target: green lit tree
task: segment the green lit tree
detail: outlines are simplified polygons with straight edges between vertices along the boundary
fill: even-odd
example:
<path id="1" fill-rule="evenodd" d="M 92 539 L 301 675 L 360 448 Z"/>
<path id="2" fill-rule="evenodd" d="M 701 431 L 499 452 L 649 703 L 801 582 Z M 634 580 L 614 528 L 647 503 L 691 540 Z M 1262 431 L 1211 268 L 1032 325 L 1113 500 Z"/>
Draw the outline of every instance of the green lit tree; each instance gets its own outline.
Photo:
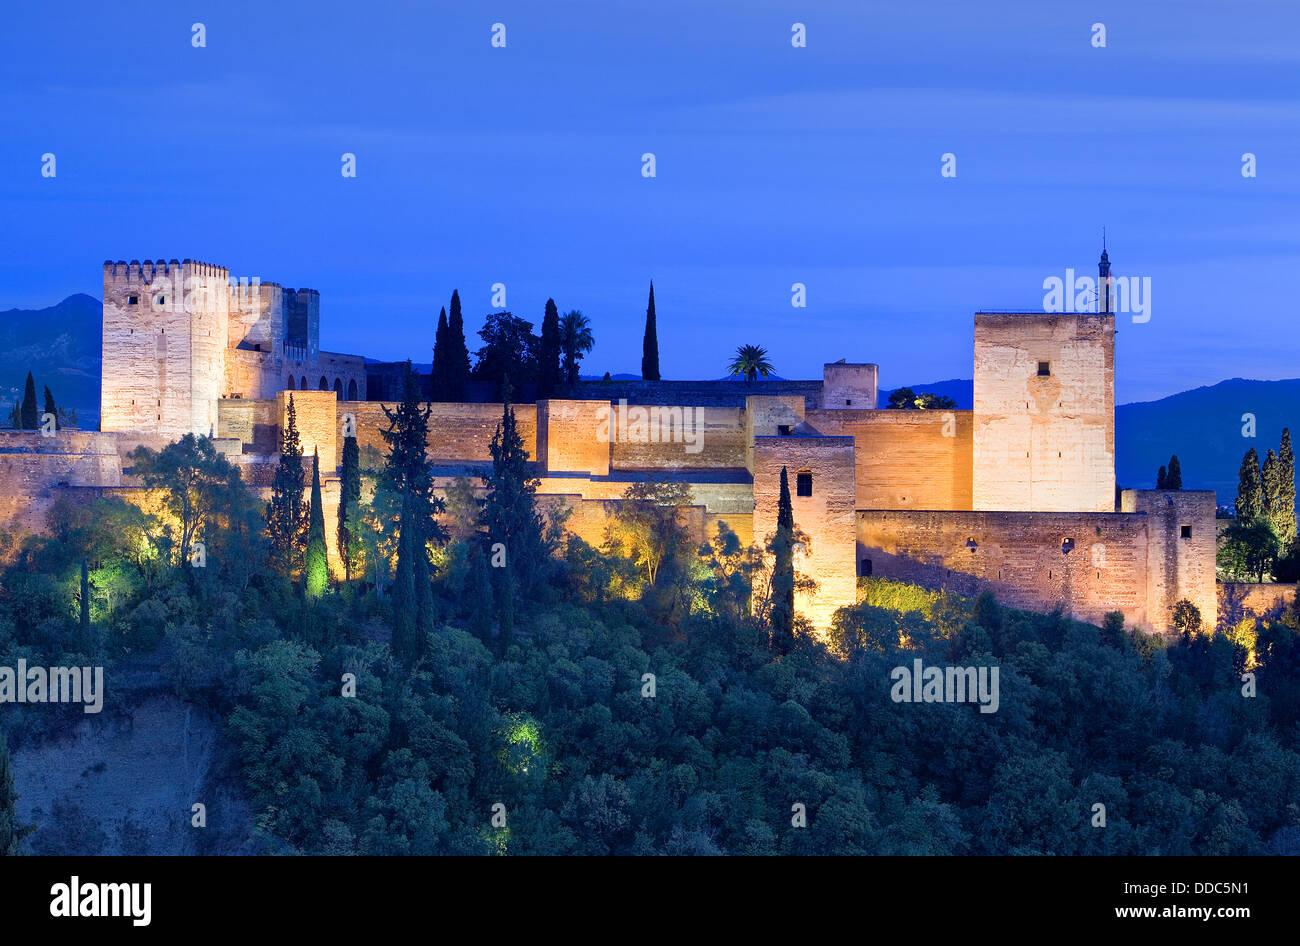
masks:
<path id="1" fill-rule="evenodd" d="M 1278 459 L 1277 509 L 1271 513 L 1283 550 L 1290 549 L 1295 542 L 1297 530 L 1295 476 L 1295 460 L 1289 428 L 1283 428 Z"/>
<path id="2" fill-rule="evenodd" d="M 329 576 L 319 469 L 319 451 L 315 449 L 313 454 L 308 535 L 305 555 L 304 574 L 304 582 L 306 593 L 310 598 L 320 597 L 327 588 Z"/>
<path id="3" fill-rule="evenodd" d="M 282 576 L 293 577 L 302 566 L 307 527 L 307 512 L 304 501 L 306 479 L 301 443 L 296 423 L 296 412 L 293 395 L 289 394 L 286 423 L 281 435 L 281 448 L 278 462 L 271 486 L 271 495 L 266 514 L 271 567 Z"/>

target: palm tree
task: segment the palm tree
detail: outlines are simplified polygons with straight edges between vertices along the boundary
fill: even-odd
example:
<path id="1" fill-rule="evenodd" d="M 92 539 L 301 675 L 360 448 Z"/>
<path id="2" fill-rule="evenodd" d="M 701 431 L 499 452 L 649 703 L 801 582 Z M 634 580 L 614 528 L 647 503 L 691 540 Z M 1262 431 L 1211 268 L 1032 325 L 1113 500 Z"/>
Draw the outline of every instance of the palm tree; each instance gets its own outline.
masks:
<path id="1" fill-rule="evenodd" d="M 768 362 L 766 349 L 760 346 L 752 345 L 743 345 L 738 347 L 735 358 L 729 367 L 730 377 L 742 377 L 749 382 L 755 381 L 759 375 L 766 378 L 774 371 L 773 366 Z"/>
<path id="2" fill-rule="evenodd" d="M 561 347 L 564 357 L 564 369 L 565 379 L 568 384 L 575 384 L 578 380 L 578 361 L 595 346 L 589 320 L 580 311 L 575 310 L 565 314 L 560 320 Z"/>

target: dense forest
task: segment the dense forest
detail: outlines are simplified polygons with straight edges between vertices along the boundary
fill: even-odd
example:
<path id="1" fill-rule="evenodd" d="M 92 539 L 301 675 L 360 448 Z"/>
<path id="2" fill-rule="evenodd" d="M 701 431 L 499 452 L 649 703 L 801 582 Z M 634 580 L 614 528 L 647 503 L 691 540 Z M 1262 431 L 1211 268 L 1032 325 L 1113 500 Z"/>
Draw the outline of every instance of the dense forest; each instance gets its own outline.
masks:
<path id="1" fill-rule="evenodd" d="M 47 535 L 0 535 L 0 651 L 6 664 L 104 665 L 110 702 L 115 678 L 145 668 L 182 699 L 218 715 L 256 825 L 251 853 L 360 854 L 1300 854 L 1300 616 L 1294 609 L 1254 633 L 1219 634 L 1191 623 L 1170 643 L 1125 628 L 1117 613 L 1102 627 L 1001 608 L 986 594 L 971 600 L 878 579 L 862 579 L 859 605 L 841 611 L 824 640 L 785 608 L 794 590 L 782 575 L 782 535 L 768 537 L 768 555 L 743 547 L 724 526 L 699 545 L 672 514 L 683 497 L 674 484 L 644 484 L 622 507 L 601 549 L 582 542 L 540 512 L 507 405 L 486 490 L 434 489 L 420 439 L 421 411 L 413 395 L 392 411 L 387 456 L 344 448 L 346 573 L 320 578 L 319 474 L 286 442 L 287 471 L 267 508 L 203 437 L 134 455 L 134 469 L 158 499 L 149 512 L 111 496 L 53 505 Z M 999 666 L 1001 699 L 993 714 L 970 704 L 893 702 L 890 671 L 919 657 L 928 665 Z M 79 707 L 4 706 L 9 748 L 58 734 L 81 718 Z M 0 770 L 0 831 L 14 848 L 41 853 L 12 815 L 12 791 Z M 202 539 L 201 568 L 189 550 Z"/>

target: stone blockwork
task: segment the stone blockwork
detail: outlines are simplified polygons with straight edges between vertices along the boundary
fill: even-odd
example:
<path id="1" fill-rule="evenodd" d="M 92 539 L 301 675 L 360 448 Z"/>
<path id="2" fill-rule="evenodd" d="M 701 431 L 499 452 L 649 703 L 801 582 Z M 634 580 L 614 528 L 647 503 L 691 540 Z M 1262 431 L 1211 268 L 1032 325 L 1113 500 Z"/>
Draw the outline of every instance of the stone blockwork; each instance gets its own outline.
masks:
<path id="1" fill-rule="evenodd" d="M 1186 597 L 1209 623 L 1216 609 L 1214 496 L 1195 492 L 1125 492 L 1117 512 L 1114 491 L 1114 315 L 1001 313 L 974 316 L 974 411 L 878 410 L 878 366 L 844 361 L 824 365 L 821 381 L 582 382 L 564 397 L 515 406 L 515 418 L 544 502 L 567 511 L 570 530 L 596 544 L 630 484 L 663 478 L 689 486 L 690 498 L 679 514 L 701 541 L 724 522 L 746 542 L 762 543 L 774 530 L 780 469 L 789 473 L 796 524 L 809 537 L 796 565 L 820 585 L 796 606 L 824 630 L 838 607 L 855 603 L 858 569 L 970 594 L 987 587 L 1008 605 L 1044 610 L 1058 606 L 1086 621 L 1120 609 L 1132 625 L 1168 631 L 1174 605 Z M 332 562 L 342 431 L 354 430 L 367 463 L 388 451 L 383 438 L 394 403 L 366 399 L 399 394 L 407 366 L 372 365 L 369 374 L 383 390 L 367 390 L 367 365 L 362 357 L 320 350 L 320 294 L 267 282 L 230 282 L 228 269 L 203 262 L 105 262 L 102 434 L 65 431 L 50 441 L 29 433 L 0 438 L 0 522 L 38 521 L 58 494 L 120 494 L 146 502 L 125 458 L 137 444 L 156 448 L 185 434 L 209 435 L 252 487 L 265 495 L 274 475 L 288 398 L 292 394 L 305 453 L 319 449 Z M 502 418 L 502 404 L 431 403 L 428 447 L 438 489 L 465 475 L 480 484 L 491 466 L 490 444 Z M 472 382 L 473 397 L 486 396 L 487 382 Z"/>
<path id="2" fill-rule="evenodd" d="M 857 517 L 857 551 L 860 572 L 971 596 L 988 589 L 1005 606 L 1046 612 L 1058 607 L 1078 619 L 1099 624 L 1107 611 L 1122 610 L 1129 624 L 1148 628 L 1148 518 L 1112 513 L 1038 513 L 963 511 L 858 510 Z"/>
<path id="3" fill-rule="evenodd" d="M 975 317 L 973 479 L 973 508 L 982 510 L 1114 511 L 1114 316 L 1029 313 L 978 313 Z"/>
<path id="4" fill-rule="evenodd" d="M 1217 547 L 1215 495 L 1213 491 L 1180 491 L 1124 490 L 1121 499 L 1122 512 L 1143 515 L 1148 519 L 1148 597 L 1151 627 L 1163 632 L 1171 631 L 1174 606 L 1180 599 L 1187 599 L 1198 608 L 1205 626 L 1214 626 L 1217 610 L 1215 560 Z"/>
<path id="5" fill-rule="evenodd" d="M 807 427 L 827 436 L 852 436 L 855 442 L 856 502 L 859 509 L 908 509 L 951 510 L 970 509 L 972 500 L 972 411 L 870 410 L 843 409 L 807 412 Z"/>
<path id="6" fill-rule="evenodd" d="M 856 595 L 854 520 L 855 501 L 854 440 L 849 437 L 793 436 L 758 437 L 754 445 L 754 498 L 753 531 L 756 542 L 762 542 L 775 533 L 778 516 L 780 471 L 786 468 L 796 528 L 808 536 L 804 550 L 796 555 L 796 571 L 814 578 L 819 585 L 814 593 L 797 595 L 796 611 L 808 617 L 819 629 L 829 627 L 835 610 L 853 601 Z M 805 489 L 801 490 L 800 478 L 807 477 Z"/>

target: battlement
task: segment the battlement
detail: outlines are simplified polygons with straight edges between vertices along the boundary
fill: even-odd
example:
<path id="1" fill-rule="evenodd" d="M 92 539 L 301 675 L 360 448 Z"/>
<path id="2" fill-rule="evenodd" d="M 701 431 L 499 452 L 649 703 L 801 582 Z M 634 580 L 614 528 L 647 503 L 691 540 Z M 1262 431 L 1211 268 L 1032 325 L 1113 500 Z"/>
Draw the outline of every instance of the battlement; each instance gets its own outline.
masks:
<path id="1" fill-rule="evenodd" d="M 105 284 L 118 284 L 134 282 L 151 283 L 158 275 L 175 276 L 174 270 L 185 270 L 194 276 L 229 280 L 229 269 L 214 264 L 187 259 L 182 261 L 159 259 L 155 261 L 146 260 L 116 261 L 106 260 L 103 265 Z"/>

